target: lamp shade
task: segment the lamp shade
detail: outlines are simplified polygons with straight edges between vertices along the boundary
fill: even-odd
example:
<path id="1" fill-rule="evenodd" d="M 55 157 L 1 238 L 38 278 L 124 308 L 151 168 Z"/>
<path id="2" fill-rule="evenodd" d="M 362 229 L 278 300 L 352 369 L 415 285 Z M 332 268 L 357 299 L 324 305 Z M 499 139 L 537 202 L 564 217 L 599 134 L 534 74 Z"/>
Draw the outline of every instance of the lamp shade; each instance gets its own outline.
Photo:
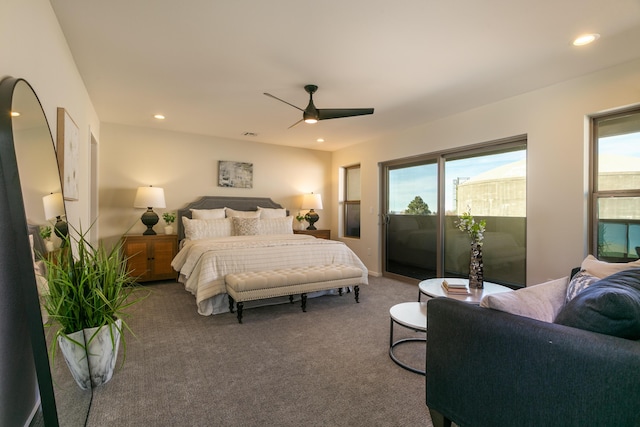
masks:
<path id="1" fill-rule="evenodd" d="M 312 193 L 310 194 L 304 194 L 301 209 L 323 209 L 321 195 Z"/>
<path id="2" fill-rule="evenodd" d="M 165 203 L 164 192 L 163 188 L 150 186 L 148 187 L 138 187 L 136 195 L 134 202 L 134 208 L 150 208 L 154 207 L 159 208 L 164 208 L 166 207 Z"/>
<path id="3" fill-rule="evenodd" d="M 48 220 L 54 219 L 65 215 L 65 208 L 64 203 L 63 196 L 61 192 L 56 192 L 43 197 L 43 202 L 45 217 Z"/>

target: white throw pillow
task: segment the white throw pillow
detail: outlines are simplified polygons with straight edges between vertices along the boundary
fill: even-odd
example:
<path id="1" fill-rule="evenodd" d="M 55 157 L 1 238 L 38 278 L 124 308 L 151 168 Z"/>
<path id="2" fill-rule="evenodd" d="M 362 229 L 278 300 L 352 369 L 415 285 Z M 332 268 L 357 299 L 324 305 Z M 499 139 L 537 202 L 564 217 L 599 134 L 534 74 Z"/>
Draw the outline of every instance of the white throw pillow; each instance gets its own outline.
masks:
<path id="1" fill-rule="evenodd" d="M 220 208 L 218 209 L 190 209 L 193 219 L 225 219 L 225 208 Z"/>
<path id="2" fill-rule="evenodd" d="M 611 263 L 599 260 L 592 255 L 588 255 L 583 261 L 581 265 L 581 270 L 584 270 L 588 273 L 598 278 L 604 278 L 617 272 L 633 268 L 640 268 L 640 260 L 626 263 Z"/>
<path id="3" fill-rule="evenodd" d="M 480 306 L 531 318 L 547 322 L 553 322 L 559 311 L 564 306 L 569 276 L 529 287 L 512 292 L 505 292 L 486 296 L 481 301 Z"/>
<path id="4" fill-rule="evenodd" d="M 191 240 L 196 240 L 221 237 L 228 237 L 233 235 L 233 225 L 231 219 L 190 219 L 186 217 L 183 217 L 183 223 L 185 234 L 185 238 Z"/>
<path id="5" fill-rule="evenodd" d="M 259 216 L 261 219 L 278 218 L 282 218 L 287 216 L 286 209 L 282 208 L 266 208 L 258 207 L 257 210 L 259 212 Z"/>
<path id="6" fill-rule="evenodd" d="M 242 211 L 236 210 L 229 208 L 225 208 L 226 216 L 228 218 L 238 217 L 243 218 L 259 218 L 260 214 L 260 212 L 256 211 Z"/>
<path id="7" fill-rule="evenodd" d="M 258 223 L 258 234 L 263 235 L 289 234 L 293 234 L 293 225 L 292 227 L 293 220 L 293 216 L 288 216 L 281 218 L 272 218 L 260 219 Z"/>

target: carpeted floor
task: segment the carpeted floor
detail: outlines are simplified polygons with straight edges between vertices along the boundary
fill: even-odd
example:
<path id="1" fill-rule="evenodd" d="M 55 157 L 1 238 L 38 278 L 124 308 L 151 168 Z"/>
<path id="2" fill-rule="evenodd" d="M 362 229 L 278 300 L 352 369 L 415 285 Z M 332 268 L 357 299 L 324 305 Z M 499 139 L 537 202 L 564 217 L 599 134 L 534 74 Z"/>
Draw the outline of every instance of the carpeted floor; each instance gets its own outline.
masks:
<path id="1" fill-rule="evenodd" d="M 126 363 L 118 369 L 109 383 L 95 390 L 87 426 L 358 426 L 432 426 L 425 402 L 425 377 L 400 368 L 389 357 L 389 308 L 397 303 L 417 300 L 418 290 L 416 286 L 384 278 L 371 277 L 370 285 L 361 287 L 360 303 L 356 305 L 352 294 L 309 299 L 306 314 L 300 310 L 299 303 L 257 308 L 246 310 L 243 324 L 239 324 L 233 313 L 205 317 L 197 314 L 194 298 L 177 282 L 162 282 L 145 287 L 153 292 L 148 298 L 134 308 L 128 321 L 136 336 L 128 335 Z M 398 348 L 398 356 L 419 367 L 424 367 L 425 347 L 424 343 L 412 343 Z M 402 328 L 396 328 L 395 338 L 421 335 Z"/>

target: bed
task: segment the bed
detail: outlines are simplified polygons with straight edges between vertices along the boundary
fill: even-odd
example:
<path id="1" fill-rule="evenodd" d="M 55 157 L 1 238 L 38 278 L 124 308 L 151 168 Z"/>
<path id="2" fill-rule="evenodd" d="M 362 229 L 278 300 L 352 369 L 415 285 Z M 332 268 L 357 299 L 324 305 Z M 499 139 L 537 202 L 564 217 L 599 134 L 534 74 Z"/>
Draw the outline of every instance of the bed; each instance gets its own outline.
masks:
<path id="1" fill-rule="evenodd" d="M 366 267 L 350 248 L 342 242 L 316 238 L 312 236 L 293 233 L 292 218 L 284 208 L 269 198 L 257 198 L 204 196 L 177 211 L 177 227 L 180 244 L 180 250 L 172 262 L 172 266 L 179 274 L 179 282 L 195 296 L 198 313 L 205 316 L 229 312 L 229 308 L 224 279 L 227 274 L 251 271 L 264 271 L 287 268 L 336 264 L 342 264 L 357 267 L 362 270 L 361 284 L 368 284 L 368 272 Z M 256 302 L 252 305 L 261 305 L 288 302 L 288 298 Z M 319 296 L 325 293 L 310 293 L 309 297 Z M 248 303 L 245 308 L 252 307 Z"/>

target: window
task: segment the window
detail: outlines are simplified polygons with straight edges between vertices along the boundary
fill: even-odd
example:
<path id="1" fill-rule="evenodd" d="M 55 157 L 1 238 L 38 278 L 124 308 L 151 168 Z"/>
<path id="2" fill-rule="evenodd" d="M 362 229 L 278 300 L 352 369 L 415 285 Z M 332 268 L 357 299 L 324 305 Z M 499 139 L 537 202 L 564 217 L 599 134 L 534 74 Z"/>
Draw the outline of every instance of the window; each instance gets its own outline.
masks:
<path id="1" fill-rule="evenodd" d="M 638 259 L 640 255 L 640 109 L 636 109 L 594 118 L 592 122 L 592 132 L 593 140 L 592 147 L 591 202 L 591 249 L 598 259 L 614 262 L 626 262 Z"/>
<path id="2" fill-rule="evenodd" d="M 517 136 L 504 140 L 458 149 L 383 163 L 381 198 L 385 209 L 382 224 L 383 229 L 384 273 L 421 280 L 437 277 L 468 277 L 471 245 L 467 236 L 456 228 L 459 215 L 469 210 L 474 217 L 485 220 L 487 224 L 483 255 L 485 280 L 515 287 L 524 287 L 526 276 L 526 167 L 527 145 L 526 136 Z"/>
<path id="3" fill-rule="evenodd" d="M 344 219 L 344 237 L 360 238 L 360 200 L 361 196 L 360 187 L 360 165 L 356 165 L 345 168 L 345 184 Z"/>

